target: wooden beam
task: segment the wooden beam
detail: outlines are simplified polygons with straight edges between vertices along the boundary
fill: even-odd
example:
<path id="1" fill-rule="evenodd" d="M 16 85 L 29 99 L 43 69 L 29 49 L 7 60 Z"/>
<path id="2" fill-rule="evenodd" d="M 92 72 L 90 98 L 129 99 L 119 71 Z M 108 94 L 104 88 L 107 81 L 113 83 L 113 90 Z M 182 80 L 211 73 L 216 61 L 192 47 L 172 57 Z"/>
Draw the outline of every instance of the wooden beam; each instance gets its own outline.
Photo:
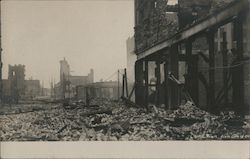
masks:
<path id="1" fill-rule="evenodd" d="M 207 99 L 207 103 L 210 109 L 214 109 L 212 107 L 214 106 L 215 102 L 215 69 L 214 71 L 215 65 L 215 49 L 214 42 L 215 30 L 212 30 L 208 32 L 207 41 L 208 41 L 209 49 L 209 93 L 208 97 L 210 97 Z"/>
<path id="2" fill-rule="evenodd" d="M 145 99 L 144 97 L 145 102 L 145 106 L 148 111 L 149 109 L 148 105 L 149 107 L 148 103 L 149 105 L 148 100 L 148 91 L 149 87 L 148 72 L 148 61 L 146 60 L 145 59 L 144 64 L 145 68 L 144 73 L 145 87 L 144 85 L 145 91 Z"/>
<path id="3" fill-rule="evenodd" d="M 156 81 L 157 79 L 156 84 L 156 105 L 159 106 L 160 104 L 160 93 L 161 83 L 161 79 L 160 64 L 160 59 L 158 58 L 156 62 L 156 72 L 155 70 L 156 77 Z"/>
<path id="4" fill-rule="evenodd" d="M 117 78 L 118 84 L 117 82 L 118 85 L 118 89 L 117 87 L 118 90 L 117 91 L 118 101 L 120 98 L 120 73 L 119 68 L 117 74 Z"/>
<path id="5" fill-rule="evenodd" d="M 144 86 L 144 82 L 143 84 L 144 79 L 143 64 L 143 60 L 138 60 L 140 61 L 136 61 L 135 66 L 135 101 L 137 105 L 145 106 L 144 105 L 145 96 L 144 93 L 145 95 Z"/>
<path id="6" fill-rule="evenodd" d="M 132 96 L 135 89 L 135 84 L 134 84 L 130 93 L 128 97 L 129 101 L 130 100 Z"/>
<path id="7" fill-rule="evenodd" d="M 178 80 L 178 72 L 179 74 L 178 70 L 179 66 L 178 68 L 178 45 L 175 45 L 171 47 L 170 54 L 170 71 Z M 169 100 L 170 104 L 169 102 L 170 109 L 173 109 L 179 105 L 178 96 L 178 88 L 176 84 L 172 82 L 169 82 L 170 86 L 169 91 L 169 98 L 170 96 Z"/>
<path id="8" fill-rule="evenodd" d="M 205 62 L 209 64 L 209 57 L 208 57 L 202 52 L 198 52 L 198 54 Z"/>
<path id="9" fill-rule="evenodd" d="M 228 53 L 227 46 L 226 32 L 223 32 L 223 39 L 222 46 L 223 50 L 222 48 L 222 52 L 223 68 L 224 66 L 223 73 L 223 82 L 225 90 L 224 95 L 224 102 L 225 106 L 228 106 L 228 86 L 227 88 L 228 82 L 227 78 L 228 74 L 228 58 L 227 51 Z"/>
<path id="10" fill-rule="evenodd" d="M 194 99 L 192 92 L 192 81 L 193 81 L 192 77 L 193 79 L 192 74 L 192 65 L 193 67 L 192 62 L 193 62 L 192 59 L 192 41 L 194 40 L 189 39 L 187 41 L 186 39 L 185 46 L 186 59 L 187 61 L 186 60 L 187 66 L 187 72 L 185 80 L 185 83 L 187 90 L 193 99 Z"/>
<path id="11" fill-rule="evenodd" d="M 193 39 L 189 38 L 191 39 L 187 39 L 185 45 L 186 49 L 187 63 L 188 67 L 187 71 L 186 82 L 187 90 L 196 104 L 198 105 L 199 94 L 198 91 L 198 80 L 199 82 L 198 73 L 198 65 L 197 61 L 198 56 L 196 56 L 192 55 L 192 45 Z"/>
<path id="12" fill-rule="evenodd" d="M 124 93 L 125 89 L 125 75 L 123 74 L 122 87 L 122 97 L 125 97 Z"/>
<path id="13" fill-rule="evenodd" d="M 210 100 L 210 93 L 209 82 L 207 82 L 207 80 L 203 74 L 201 73 L 203 72 L 199 72 L 198 75 L 199 79 L 204 86 L 206 91 L 207 102 L 208 104 L 207 105 L 207 109 L 212 110 L 211 107 L 212 109 L 213 104 L 212 107 L 210 104 L 209 106 Z"/>
<path id="14" fill-rule="evenodd" d="M 243 65 L 241 65 L 232 69 L 231 68 L 232 74 L 232 80 L 233 94 L 233 98 L 234 110 L 239 113 L 242 114 L 246 113 L 243 111 L 246 110 L 244 106 L 244 76 Z M 240 64 L 238 63 L 243 60 L 243 23 L 244 15 L 239 15 L 239 18 L 236 19 L 234 23 L 234 36 L 236 43 L 236 49 L 232 50 L 234 51 L 235 60 L 232 65 L 236 64 Z"/>
<path id="15" fill-rule="evenodd" d="M 164 66 L 164 75 L 165 85 L 164 86 L 165 90 L 164 88 L 165 94 L 165 109 L 168 109 L 170 105 L 169 104 L 169 88 L 168 90 L 169 86 L 168 73 L 169 73 L 168 70 L 168 62 L 166 59 Z"/>
<path id="16" fill-rule="evenodd" d="M 125 81 L 125 86 L 126 84 L 125 88 L 126 92 L 126 97 L 128 97 L 129 96 L 128 91 L 128 84 L 127 75 L 127 71 L 125 67 L 124 71 Z"/>

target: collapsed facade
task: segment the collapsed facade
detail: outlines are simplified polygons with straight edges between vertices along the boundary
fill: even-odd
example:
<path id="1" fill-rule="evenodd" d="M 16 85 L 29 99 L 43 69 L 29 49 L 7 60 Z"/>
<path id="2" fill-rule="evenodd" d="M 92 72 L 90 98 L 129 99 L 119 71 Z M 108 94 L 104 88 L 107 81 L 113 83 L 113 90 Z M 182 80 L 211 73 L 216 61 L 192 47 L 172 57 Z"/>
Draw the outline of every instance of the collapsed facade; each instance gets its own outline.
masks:
<path id="1" fill-rule="evenodd" d="M 83 86 L 87 84 L 95 82 L 94 81 L 94 70 L 92 69 L 90 69 L 90 73 L 86 76 L 75 76 L 71 75 L 70 67 L 68 63 L 65 58 L 64 59 L 60 61 L 60 79 L 59 83 L 56 84 L 53 89 L 55 90 L 55 98 L 59 99 L 74 98 L 78 95 L 76 93 L 77 89 L 76 88 L 80 86 Z"/>
<path id="2" fill-rule="evenodd" d="M 106 81 L 104 82 L 97 82 L 84 85 L 78 86 L 77 85 L 76 92 L 77 98 L 78 100 L 82 100 L 86 102 L 87 104 L 87 100 L 93 99 L 96 98 L 104 98 L 108 99 L 115 100 L 119 99 L 119 92 L 118 94 L 119 89 L 118 82 L 116 81 Z"/>
<path id="3" fill-rule="evenodd" d="M 33 98 L 41 95 L 42 96 L 46 95 L 42 92 L 44 92 L 44 88 L 42 88 L 40 84 L 40 80 L 28 79 L 30 80 L 25 80 L 25 93 L 26 91 L 25 95 L 27 99 L 28 98 L 33 99 Z"/>
<path id="4" fill-rule="evenodd" d="M 11 89 L 12 93 L 11 94 L 15 96 L 24 96 L 25 92 L 25 66 L 23 65 L 15 65 L 13 66 L 9 65 L 8 74 L 8 80 L 10 81 L 11 85 Z"/>
<path id="5" fill-rule="evenodd" d="M 19 65 L 21 64 L 17 65 L 13 65 L 15 66 L 9 65 L 8 72 L 8 79 L 3 79 L 2 82 L 2 100 L 5 102 L 14 102 L 18 103 L 19 99 L 24 99 L 33 98 L 40 95 L 41 91 L 40 81 L 31 79 L 27 80 L 25 78 L 25 65 Z"/>
<path id="6" fill-rule="evenodd" d="M 135 91 L 136 103 L 147 108 L 151 103 L 158 106 L 165 105 L 166 109 L 173 109 L 180 105 L 183 101 L 190 100 L 194 102 L 197 106 L 203 109 L 214 112 L 219 112 L 222 110 L 232 110 L 241 114 L 249 114 L 250 101 L 249 99 L 250 91 L 249 86 L 250 80 L 249 76 L 250 40 L 249 34 L 250 22 L 249 0 L 223 0 L 215 1 L 193 0 L 189 1 L 179 0 L 177 5 L 168 5 L 166 0 L 135 0 L 135 52 L 137 55 L 137 60 L 135 64 Z M 174 20 L 173 16 L 178 16 L 178 20 Z"/>

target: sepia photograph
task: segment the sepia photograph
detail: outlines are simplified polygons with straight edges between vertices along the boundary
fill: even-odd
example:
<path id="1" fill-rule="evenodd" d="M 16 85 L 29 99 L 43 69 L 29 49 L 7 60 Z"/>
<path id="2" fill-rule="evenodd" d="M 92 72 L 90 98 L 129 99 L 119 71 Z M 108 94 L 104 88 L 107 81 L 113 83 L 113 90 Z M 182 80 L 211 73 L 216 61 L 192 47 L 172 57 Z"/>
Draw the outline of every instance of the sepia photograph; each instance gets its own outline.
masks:
<path id="1" fill-rule="evenodd" d="M 90 141 L 229 141 L 250 140 L 250 0 L 1 0 L 0 81 L 0 142 L 15 142 Z"/>

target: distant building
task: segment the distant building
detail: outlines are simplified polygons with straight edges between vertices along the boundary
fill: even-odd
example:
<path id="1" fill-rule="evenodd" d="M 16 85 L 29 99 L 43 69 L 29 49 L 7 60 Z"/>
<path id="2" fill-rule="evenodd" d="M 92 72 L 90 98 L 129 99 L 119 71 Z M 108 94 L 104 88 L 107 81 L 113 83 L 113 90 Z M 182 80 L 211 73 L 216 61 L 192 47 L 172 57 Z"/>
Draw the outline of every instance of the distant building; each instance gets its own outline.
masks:
<path id="1" fill-rule="evenodd" d="M 33 98 L 37 96 L 41 95 L 41 90 L 40 81 L 38 80 L 25 80 L 25 87 L 26 85 L 25 92 L 25 96 L 28 97 Z"/>
<path id="2" fill-rule="evenodd" d="M 25 95 L 25 67 L 26 66 L 18 64 L 20 65 L 15 65 L 13 66 L 9 65 L 8 76 L 8 80 L 12 81 L 11 82 L 11 87 L 12 95 L 17 96 L 19 96 L 20 97 Z"/>
<path id="3" fill-rule="evenodd" d="M 45 97 L 49 97 L 52 96 L 51 91 L 51 89 L 49 88 L 41 88 L 41 96 Z"/>
<path id="4" fill-rule="evenodd" d="M 98 98 L 104 98 L 113 100 L 117 100 L 118 98 L 118 85 L 117 81 L 107 81 L 105 82 L 98 82 L 87 84 L 83 86 L 77 86 L 76 91 L 76 97 L 79 101 L 80 100 L 86 101 L 87 96 L 89 99 Z"/>
<path id="5" fill-rule="evenodd" d="M 2 82 L 2 93 L 3 91 L 2 98 L 4 102 L 6 102 L 11 100 L 11 92 L 12 94 L 11 89 L 11 84 L 10 80 L 6 79 L 3 79 Z"/>
<path id="6" fill-rule="evenodd" d="M 87 76 L 74 76 L 70 74 L 70 66 L 66 60 L 65 57 L 64 59 L 60 61 L 60 79 L 59 83 L 55 84 L 54 88 L 55 90 L 55 96 L 57 99 L 72 98 L 76 96 L 76 87 L 79 86 L 83 86 L 87 84 L 95 82 L 94 81 L 94 70 L 92 69 L 90 69 L 90 74 L 89 72 Z"/>
<path id="7" fill-rule="evenodd" d="M 64 78 L 66 78 L 70 76 L 70 67 L 68 63 L 65 58 L 64 59 L 60 61 L 60 82 L 62 82 Z"/>
<path id="8" fill-rule="evenodd" d="M 21 98 L 22 100 L 24 99 L 33 98 L 40 95 L 41 91 L 40 82 L 39 80 L 31 80 L 33 79 L 27 80 L 25 78 L 25 65 L 19 65 L 21 64 L 17 65 L 13 65 L 15 66 L 9 65 L 8 75 L 8 79 L 3 79 L 2 82 L 3 94 L 2 92 L 3 100 L 3 101 L 8 102 L 18 102 Z"/>

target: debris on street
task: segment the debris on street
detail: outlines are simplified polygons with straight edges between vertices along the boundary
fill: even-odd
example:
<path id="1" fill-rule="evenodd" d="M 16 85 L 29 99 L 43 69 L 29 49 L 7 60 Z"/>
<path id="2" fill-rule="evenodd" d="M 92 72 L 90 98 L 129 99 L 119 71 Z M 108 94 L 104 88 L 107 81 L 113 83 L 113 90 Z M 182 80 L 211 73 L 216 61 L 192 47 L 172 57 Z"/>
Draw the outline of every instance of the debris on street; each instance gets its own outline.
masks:
<path id="1" fill-rule="evenodd" d="M 89 107 L 77 103 L 72 109 L 67 109 L 61 105 L 49 105 L 39 111 L 28 111 L 25 113 L 13 114 L 9 113 L 0 115 L 0 127 L 1 141 L 145 141 L 149 140 L 153 141 L 166 140 L 210 140 L 217 139 L 224 140 L 233 139 L 237 140 L 246 139 L 250 139 L 250 123 L 237 116 L 232 112 L 228 112 L 222 113 L 218 116 L 211 114 L 196 107 L 192 102 L 188 102 L 184 105 L 179 106 L 179 108 L 171 112 L 167 111 L 163 108 L 153 106 L 151 111 L 147 112 L 145 109 L 127 106 L 122 102 L 100 99 L 94 99 Z M 31 105 L 26 107 L 33 110 Z"/>

